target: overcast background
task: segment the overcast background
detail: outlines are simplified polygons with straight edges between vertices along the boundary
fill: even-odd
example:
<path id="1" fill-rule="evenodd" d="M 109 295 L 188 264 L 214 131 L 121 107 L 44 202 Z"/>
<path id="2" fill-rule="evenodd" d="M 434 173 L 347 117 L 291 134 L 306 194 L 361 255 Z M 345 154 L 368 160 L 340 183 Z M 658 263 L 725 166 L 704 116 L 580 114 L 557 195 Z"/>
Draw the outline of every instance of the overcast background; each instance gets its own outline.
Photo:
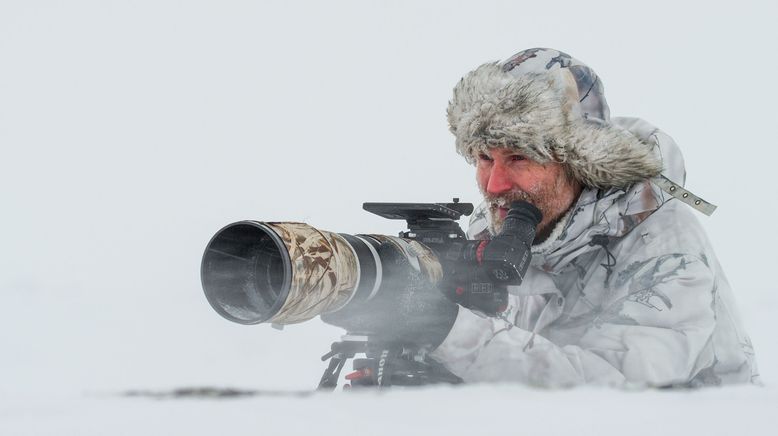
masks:
<path id="1" fill-rule="evenodd" d="M 559 48 L 593 67 L 603 80 L 612 115 L 644 117 L 676 139 L 686 157 L 687 188 L 720 207 L 711 218 L 699 214 L 732 284 L 768 390 L 742 395 L 776 400 L 776 259 L 775 139 L 778 6 L 774 1 L 701 2 L 551 1 L 349 1 L 0 1 L 0 10 L 0 414 L 0 418 L 23 430 L 25 420 L 49 423 L 58 404 L 95 393 L 208 385 L 263 389 L 312 389 L 325 365 L 318 360 L 341 331 L 315 320 L 279 332 L 267 326 L 241 326 L 222 319 L 207 305 L 199 283 L 200 255 L 212 234 L 227 223 L 243 219 L 304 221 L 322 229 L 352 233 L 397 233 L 403 225 L 361 211 L 364 201 L 480 201 L 472 170 L 456 152 L 444 116 L 451 89 L 460 77 L 483 62 L 503 59 L 526 47 Z M 62 412 L 58 416 L 70 416 L 78 429 L 79 413 Z M 41 398 L 61 398 L 49 405 Z"/>

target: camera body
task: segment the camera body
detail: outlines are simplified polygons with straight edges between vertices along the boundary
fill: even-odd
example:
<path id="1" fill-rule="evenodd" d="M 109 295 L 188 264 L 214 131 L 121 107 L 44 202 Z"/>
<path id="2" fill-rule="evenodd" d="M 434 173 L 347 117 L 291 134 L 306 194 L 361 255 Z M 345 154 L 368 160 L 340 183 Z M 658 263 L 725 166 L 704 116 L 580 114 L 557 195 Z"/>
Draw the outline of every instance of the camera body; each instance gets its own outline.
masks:
<path id="1" fill-rule="evenodd" d="M 488 316 L 495 316 L 507 308 L 507 286 L 520 286 L 531 259 L 530 249 L 535 233 L 535 229 L 542 216 L 534 206 L 525 202 L 514 203 L 506 219 L 501 233 L 488 241 L 468 240 L 456 221 L 463 215 L 470 215 L 473 211 L 472 203 L 461 203 L 455 197 L 452 203 L 363 203 L 365 210 L 388 219 L 402 219 L 407 222 L 408 230 L 399 233 L 400 238 L 418 241 L 435 253 L 442 268 L 442 277 L 438 287 L 450 300 L 470 309 L 478 311 Z"/>

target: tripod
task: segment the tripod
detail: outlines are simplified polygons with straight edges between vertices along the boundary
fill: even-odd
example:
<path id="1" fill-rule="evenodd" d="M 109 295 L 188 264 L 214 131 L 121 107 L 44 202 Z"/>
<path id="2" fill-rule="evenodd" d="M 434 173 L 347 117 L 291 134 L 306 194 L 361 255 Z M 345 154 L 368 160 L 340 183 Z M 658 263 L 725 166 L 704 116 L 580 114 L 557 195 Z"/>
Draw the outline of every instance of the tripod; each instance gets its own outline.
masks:
<path id="1" fill-rule="evenodd" d="M 330 351 L 322 357 L 322 361 L 329 360 L 329 365 L 325 370 L 318 387 L 319 390 L 335 390 L 340 374 L 347 360 L 353 359 L 353 372 L 344 376 L 350 383 L 343 387 L 374 387 L 381 388 L 389 386 L 417 386 L 440 383 L 459 384 L 462 380 L 447 370 L 438 362 L 427 355 L 427 350 L 423 348 L 385 341 L 367 336 L 346 335 L 338 342 L 333 343 Z M 354 358 L 358 354 L 364 354 L 365 358 Z"/>

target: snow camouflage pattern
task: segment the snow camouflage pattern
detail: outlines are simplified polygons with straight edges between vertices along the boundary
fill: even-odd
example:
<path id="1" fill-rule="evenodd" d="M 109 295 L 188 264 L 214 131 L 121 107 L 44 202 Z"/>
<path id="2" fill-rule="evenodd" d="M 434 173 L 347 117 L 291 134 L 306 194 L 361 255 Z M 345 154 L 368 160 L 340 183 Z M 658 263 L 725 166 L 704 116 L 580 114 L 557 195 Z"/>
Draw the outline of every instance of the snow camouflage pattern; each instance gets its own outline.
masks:
<path id="1" fill-rule="evenodd" d="M 383 244 L 389 244 L 402 254 L 410 267 L 417 273 L 413 275 L 424 285 L 417 285 L 421 287 L 434 286 L 441 280 L 443 274 L 442 267 L 436 255 L 426 246 L 414 240 L 382 235 L 373 234 L 369 236 Z"/>
<path id="2" fill-rule="evenodd" d="M 274 222 L 266 223 L 283 241 L 291 260 L 291 284 L 289 294 L 282 307 L 269 321 L 276 324 L 290 324 L 302 322 L 313 318 L 319 314 L 336 312 L 347 304 L 355 294 L 355 289 L 359 286 L 360 272 L 357 256 L 350 244 L 339 234 L 314 228 L 307 224 L 294 222 Z M 442 268 L 435 254 L 427 247 L 415 241 L 384 235 L 366 235 L 384 244 L 392 246 L 404 259 L 415 272 L 412 276 L 418 281 L 417 286 L 424 288 L 434 287 L 442 276 Z M 231 313 L 240 311 L 240 307 L 230 307 Z"/>
<path id="3" fill-rule="evenodd" d="M 569 79 L 563 81 L 573 84 L 575 89 L 573 92 L 578 102 L 576 109 L 582 118 L 591 122 L 604 125 L 610 118 L 610 112 L 605 98 L 603 85 L 596 73 L 589 67 L 565 53 L 557 50 L 538 48 L 533 48 L 518 53 L 501 64 L 503 71 L 509 72 L 514 76 L 518 76 L 551 70 L 558 71 Z"/>
<path id="4" fill-rule="evenodd" d="M 344 305 L 352 295 L 352 290 L 358 285 L 358 264 L 356 256 L 347 241 L 336 233 L 318 230 L 304 223 L 285 222 L 281 223 L 265 223 L 277 233 L 284 243 L 290 256 L 292 271 L 292 282 L 289 296 L 279 311 L 270 321 L 279 324 L 289 324 L 301 322 L 311 319 L 321 313 L 338 309 Z"/>
<path id="5" fill-rule="evenodd" d="M 569 386 L 587 383 L 626 386 L 677 386 L 692 387 L 733 383 L 760 383 L 753 348 L 740 323 L 730 286 L 700 224 L 681 198 L 661 188 L 659 181 L 670 179 L 680 190 L 686 181 L 682 154 L 673 139 L 640 118 L 610 118 L 604 99 L 594 98 L 588 110 L 590 118 L 599 118 L 649 144 L 662 164 L 662 176 L 643 180 L 623 189 L 587 187 L 546 241 L 533 247 L 533 261 L 521 286 L 511 288 L 508 309 L 501 318 L 486 318 L 463 308 L 446 340 L 431 355 L 467 382 L 510 380 L 540 386 Z M 489 239 L 492 231 L 486 202 L 481 204 L 471 217 L 468 236 L 473 239 Z M 531 59 L 542 69 L 553 62 L 570 63 L 569 55 L 546 59 L 529 49 L 505 62 L 523 66 Z M 601 85 L 592 87 L 596 94 Z"/>

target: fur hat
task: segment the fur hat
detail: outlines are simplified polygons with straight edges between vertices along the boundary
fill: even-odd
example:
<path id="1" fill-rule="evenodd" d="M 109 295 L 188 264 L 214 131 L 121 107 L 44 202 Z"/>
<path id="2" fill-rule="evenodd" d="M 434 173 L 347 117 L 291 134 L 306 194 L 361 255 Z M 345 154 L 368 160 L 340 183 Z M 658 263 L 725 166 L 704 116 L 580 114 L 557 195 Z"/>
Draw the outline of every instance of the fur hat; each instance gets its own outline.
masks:
<path id="1" fill-rule="evenodd" d="M 562 52 L 550 49 L 537 48 L 522 51 L 502 63 L 487 63 L 467 74 L 455 87 L 447 112 L 450 130 L 456 137 L 456 149 L 471 163 L 475 163 L 475 153 L 495 147 L 513 148 L 538 162 L 557 162 L 566 164 L 569 172 L 585 186 L 596 188 L 624 188 L 636 182 L 658 175 L 662 170 L 661 160 L 653 145 L 610 123 L 610 117 L 602 83 L 592 69 Z"/>

